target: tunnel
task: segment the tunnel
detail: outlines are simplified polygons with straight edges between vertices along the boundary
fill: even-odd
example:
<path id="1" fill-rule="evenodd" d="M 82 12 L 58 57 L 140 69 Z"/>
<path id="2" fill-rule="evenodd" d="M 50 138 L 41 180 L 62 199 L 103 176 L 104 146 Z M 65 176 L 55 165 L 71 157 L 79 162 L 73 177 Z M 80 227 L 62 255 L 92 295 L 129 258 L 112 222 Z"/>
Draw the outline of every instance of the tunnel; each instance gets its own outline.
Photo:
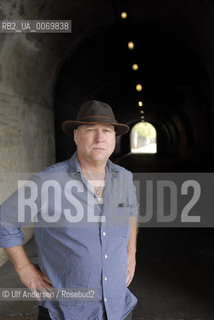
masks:
<path id="1" fill-rule="evenodd" d="M 136 174 L 144 173 L 148 176 L 155 173 L 199 176 L 203 174 L 212 177 L 214 165 L 213 152 L 214 127 L 213 104 L 214 74 L 214 46 L 213 37 L 214 5 L 211 0 L 172 0 L 139 0 L 75 1 L 13 0 L 0 2 L 0 20 L 72 20 L 72 30 L 68 33 L 60 33 L 0 32 L 0 166 L 1 202 L 14 191 L 6 176 L 19 172 L 36 172 L 47 166 L 70 158 L 76 149 L 73 139 L 62 132 L 62 121 L 69 119 L 76 119 L 79 107 L 86 100 L 99 100 L 108 103 L 113 109 L 117 120 L 128 125 L 130 129 L 128 134 L 118 137 L 115 150 L 111 157 L 112 161 Z M 212 305 L 213 271 L 214 256 L 213 245 L 214 235 L 212 225 L 192 227 L 162 227 L 159 225 L 151 227 L 141 226 L 138 233 L 136 273 L 130 289 L 137 296 L 138 302 L 133 314 L 133 319 L 156 320 L 213 319 L 214 313 Z M 144 122 L 152 125 L 156 132 L 156 153 L 133 153 L 131 135 L 136 125 Z M 36 260 L 36 251 L 33 241 L 33 230 L 27 227 L 24 231 L 26 245 L 31 256 Z M 7 270 L 13 270 L 3 250 L 0 254 L 2 274 L 2 288 L 8 279 Z M 32 304 L 20 303 L 15 308 L 20 316 L 27 312 L 33 320 Z M 0 302 L 0 319 L 7 319 L 3 316 L 15 316 L 11 313 L 12 303 L 4 304 Z M 136 84 L 142 84 L 142 90 L 136 91 Z M 134 49 L 129 48 L 130 41 L 134 44 Z M 128 15 L 125 19 L 121 16 L 124 12 Z M 133 63 L 139 67 L 133 71 Z"/>

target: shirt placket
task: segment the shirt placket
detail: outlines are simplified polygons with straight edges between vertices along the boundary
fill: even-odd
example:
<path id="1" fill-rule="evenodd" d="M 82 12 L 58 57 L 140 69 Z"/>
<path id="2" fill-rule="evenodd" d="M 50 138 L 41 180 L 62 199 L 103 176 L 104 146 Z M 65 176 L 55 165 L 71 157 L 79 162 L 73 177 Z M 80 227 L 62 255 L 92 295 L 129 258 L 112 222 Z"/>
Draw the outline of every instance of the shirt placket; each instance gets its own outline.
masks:
<path id="1" fill-rule="evenodd" d="M 109 243 L 111 237 L 109 232 L 108 225 L 107 221 L 101 223 L 101 228 L 100 232 L 101 238 L 101 247 L 102 257 L 101 261 L 102 265 L 101 264 L 102 271 L 101 269 L 102 281 L 103 301 L 104 303 L 107 314 L 108 312 L 108 292 L 110 292 L 110 290 L 108 290 L 109 282 L 111 274 L 110 275 L 111 255 Z M 109 170 L 110 172 L 107 171 L 106 187 L 105 188 L 103 196 L 103 205 L 101 213 L 103 215 L 108 219 L 109 201 L 110 196 L 112 179 L 116 178 L 116 173 L 112 172 Z"/>
<path id="2" fill-rule="evenodd" d="M 109 287 L 109 282 L 111 274 L 110 273 L 111 267 L 110 269 L 111 263 L 111 255 L 109 243 L 111 239 L 111 236 L 108 227 L 108 221 L 107 223 L 109 206 L 111 188 L 112 180 L 116 178 L 118 173 L 112 172 L 110 168 L 107 168 L 106 173 L 106 180 L 105 187 L 103 195 L 103 204 L 99 207 L 101 208 L 100 215 L 106 217 L 105 222 L 101 222 L 99 227 L 100 229 L 99 235 L 100 233 L 101 253 L 102 254 L 101 261 L 101 277 L 102 277 L 101 281 L 102 285 L 103 301 L 106 312 L 108 315 L 108 302 L 109 297 L 108 295 L 111 291 Z M 81 174 L 81 178 L 83 183 L 86 187 L 87 191 L 88 191 L 94 194 L 92 188 L 87 181 L 85 177 Z M 97 198 L 97 203 L 100 205 L 98 200 Z"/>

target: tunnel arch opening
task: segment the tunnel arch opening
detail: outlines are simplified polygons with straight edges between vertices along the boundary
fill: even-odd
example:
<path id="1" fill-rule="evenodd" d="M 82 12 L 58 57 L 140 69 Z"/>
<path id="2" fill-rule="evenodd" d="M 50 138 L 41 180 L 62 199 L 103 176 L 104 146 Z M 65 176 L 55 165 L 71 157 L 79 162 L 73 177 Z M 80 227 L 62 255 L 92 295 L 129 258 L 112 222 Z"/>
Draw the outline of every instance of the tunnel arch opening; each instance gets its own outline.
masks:
<path id="1" fill-rule="evenodd" d="M 130 136 L 131 153 L 136 154 L 134 153 L 141 154 L 148 154 L 153 153 L 151 154 L 157 153 L 157 133 L 155 128 L 151 123 L 143 121 L 141 121 L 134 125 L 135 126 L 131 129 Z"/>

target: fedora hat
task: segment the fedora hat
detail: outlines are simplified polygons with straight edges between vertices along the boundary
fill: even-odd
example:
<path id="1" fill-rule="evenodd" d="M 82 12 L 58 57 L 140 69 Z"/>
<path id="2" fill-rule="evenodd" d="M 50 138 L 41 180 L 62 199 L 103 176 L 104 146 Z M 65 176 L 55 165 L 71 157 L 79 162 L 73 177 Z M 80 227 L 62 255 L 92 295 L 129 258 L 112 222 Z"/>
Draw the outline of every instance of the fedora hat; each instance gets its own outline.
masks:
<path id="1" fill-rule="evenodd" d="M 62 128 L 64 132 L 65 133 L 70 136 L 72 136 L 73 129 L 77 128 L 79 125 L 90 124 L 95 124 L 98 122 L 104 122 L 112 125 L 115 127 L 116 133 L 117 136 L 122 135 L 128 132 L 130 130 L 129 129 L 128 125 L 119 123 L 116 120 L 113 112 L 111 107 L 107 104 L 103 102 L 95 100 L 89 100 L 91 101 L 84 102 L 80 107 L 76 120 L 67 120 L 62 123 Z"/>

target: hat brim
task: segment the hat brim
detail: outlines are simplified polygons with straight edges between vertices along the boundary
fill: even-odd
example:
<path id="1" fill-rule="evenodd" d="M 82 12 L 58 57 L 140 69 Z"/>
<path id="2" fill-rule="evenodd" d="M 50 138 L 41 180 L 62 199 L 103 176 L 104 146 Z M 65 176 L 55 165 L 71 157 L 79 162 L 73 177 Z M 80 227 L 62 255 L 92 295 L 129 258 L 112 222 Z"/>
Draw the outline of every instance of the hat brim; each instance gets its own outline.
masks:
<path id="1" fill-rule="evenodd" d="M 73 130 L 79 126 L 80 125 L 95 124 L 99 123 L 94 121 L 93 122 L 89 122 L 74 120 L 67 120 L 62 123 L 62 128 L 63 132 L 69 136 L 73 136 Z M 117 123 L 104 121 L 102 121 L 106 123 L 114 126 L 116 130 L 116 136 L 119 136 L 127 133 L 130 129 L 128 125 Z"/>

